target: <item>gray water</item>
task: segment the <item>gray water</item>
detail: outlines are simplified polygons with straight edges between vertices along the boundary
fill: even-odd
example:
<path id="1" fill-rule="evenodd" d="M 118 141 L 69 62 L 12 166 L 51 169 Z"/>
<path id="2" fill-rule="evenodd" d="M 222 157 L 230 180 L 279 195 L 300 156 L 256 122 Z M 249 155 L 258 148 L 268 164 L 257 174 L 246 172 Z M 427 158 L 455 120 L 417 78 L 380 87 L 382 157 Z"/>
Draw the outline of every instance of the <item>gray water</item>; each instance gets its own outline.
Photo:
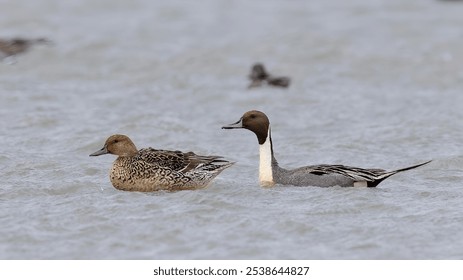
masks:
<path id="1" fill-rule="evenodd" d="M 148 0 L 64 1 L 34 1 L 0 0 L 0 37 L 47 37 L 55 42 L 53 46 L 39 46 L 18 57 L 16 64 L 0 63 L 0 175 L 0 258 L 6 259 L 463 259 L 463 128 L 463 3 L 430 0 L 228 1 L 152 1 Z M 108 174 L 114 155 L 89 158 L 89 154 L 101 148 L 107 137 L 116 133 L 128 134 L 139 148 L 152 147 L 221 155 L 238 163 L 218 176 L 209 188 L 195 191 L 144 193 L 118 191 L 111 186 Z M 298 187 L 278 186 L 267 190 L 258 185 L 258 146 L 254 135 L 246 130 L 224 131 L 220 126 L 237 121 L 244 112 L 252 108 L 266 112 L 272 123 L 274 149 L 281 166 L 290 168 L 310 164 L 344 164 L 368 168 L 394 169 L 433 159 L 429 165 L 393 176 L 374 189 Z M 263 62 L 271 73 L 290 76 L 293 82 L 287 90 L 266 87 L 248 90 L 247 75 L 253 62 Z"/>

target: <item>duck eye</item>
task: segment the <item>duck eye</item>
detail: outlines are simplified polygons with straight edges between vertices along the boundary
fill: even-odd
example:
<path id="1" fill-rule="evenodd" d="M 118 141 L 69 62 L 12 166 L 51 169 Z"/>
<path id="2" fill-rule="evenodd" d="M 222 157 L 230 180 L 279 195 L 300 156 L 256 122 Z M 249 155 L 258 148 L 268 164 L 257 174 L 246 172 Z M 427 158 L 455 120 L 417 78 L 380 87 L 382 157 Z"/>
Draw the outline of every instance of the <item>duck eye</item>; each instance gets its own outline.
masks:
<path id="1" fill-rule="evenodd" d="M 114 140 L 114 143 L 118 143 L 119 141 L 118 140 Z"/>
<path id="2" fill-rule="evenodd" d="M 253 119 L 257 118 L 256 117 L 256 115 L 252 114 L 250 117 Z"/>

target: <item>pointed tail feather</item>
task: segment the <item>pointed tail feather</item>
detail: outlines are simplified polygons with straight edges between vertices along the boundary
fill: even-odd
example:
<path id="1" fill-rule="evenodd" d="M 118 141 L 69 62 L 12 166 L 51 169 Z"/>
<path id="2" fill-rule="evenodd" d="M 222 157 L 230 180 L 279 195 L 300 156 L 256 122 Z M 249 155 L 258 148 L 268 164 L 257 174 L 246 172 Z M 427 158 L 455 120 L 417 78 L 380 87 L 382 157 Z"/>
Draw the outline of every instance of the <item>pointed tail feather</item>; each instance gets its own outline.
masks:
<path id="1" fill-rule="evenodd" d="M 387 174 L 391 173 L 393 173 L 386 177 L 386 178 L 394 174 L 404 171 L 410 170 L 427 164 L 431 162 L 433 160 L 430 160 L 419 164 L 407 167 L 395 170 L 387 173 Z"/>
<path id="2" fill-rule="evenodd" d="M 433 160 L 430 160 L 419 164 L 403 168 L 388 172 L 387 172 L 382 175 L 377 178 L 379 179 L 369 182 L 367 182 L 367 186 L 370 187 L 375 187 L 385 179 L 391 176 L 400 172 L 410 170 L 427 164 L 431 162 Z"/>

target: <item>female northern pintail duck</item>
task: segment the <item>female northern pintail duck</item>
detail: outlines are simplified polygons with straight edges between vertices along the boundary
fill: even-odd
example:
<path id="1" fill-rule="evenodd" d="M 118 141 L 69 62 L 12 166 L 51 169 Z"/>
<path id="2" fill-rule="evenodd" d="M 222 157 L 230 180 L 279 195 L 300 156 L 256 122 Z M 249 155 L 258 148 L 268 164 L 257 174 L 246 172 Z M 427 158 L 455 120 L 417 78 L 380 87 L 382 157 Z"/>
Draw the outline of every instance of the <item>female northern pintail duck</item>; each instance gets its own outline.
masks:
<path id="1" fill-rule="evenodd" d="M 52 43 L 47 39 L 43 38 L 33 39 L 29 39 L 16 38 L 12 39 L 0 39 L 0 52 L 4 55 L 0 55 L 0 56 L 7 57 L 11 56 L 25 52 L 30 49 L 33 45 L 42 44 L 48 44 Z"/>
<path id="2" fill-rule="evenodd" d="M 251 80 L 251 84 L 247 87 L 249 88 L 256 87 L 263 85 L 261 84 L 266 81 L 269 85 L 284 87 L 288 87 L 290 83 L 290 79 L 287 77 L 274 77 L 268 74 L 265 69 L 262 63 L 257 63 L 252 67 L 251 71 L 251 75 L 250 73 L 249 78 Z"/>
<path id="3" fill-rule="evenodd" d="M 220 156 L 201 156 L 191 152 L 184 153 L 180 151 L 157 150 L 152 148 L 146 148 L 138 150 L 130 138 L 124 135 L 112 135 L 106 141 L 104 147 L 89 156 L 97 156 L 105 154 L 113 154 L 118 156 L 114 163 L 110 172 L 110 179 L 114 187 L 121 190 L 146 192 L 162 190 L 188 190 L 204 188 L 222 171 L 234 163 L 222 159 Z"/>
<path id="4" fill-rule="evenodd" d="M 274 156 L 269 119 L 263 112 L 253 110 L 245 113 L 238 122 L 222 127 L 224 129 L 228 129 L 245 128 L 255 133 L 257 137 L 260 149 L 259 179 L 262 186 L 271 186 L 275 184 L 302 186 L 316 186 L 323 187 L 338 186 L 347 187 L 356 186 L 375 187 L 385 179 L 399 172 L 412 169 L 431 162 L 429 161 L 416 165 L 392 171 L 387 171 L 380 169 L 365 169 L 341 165 L 319 165 L 307 166 L 291 170 L 280 168 Z"/>

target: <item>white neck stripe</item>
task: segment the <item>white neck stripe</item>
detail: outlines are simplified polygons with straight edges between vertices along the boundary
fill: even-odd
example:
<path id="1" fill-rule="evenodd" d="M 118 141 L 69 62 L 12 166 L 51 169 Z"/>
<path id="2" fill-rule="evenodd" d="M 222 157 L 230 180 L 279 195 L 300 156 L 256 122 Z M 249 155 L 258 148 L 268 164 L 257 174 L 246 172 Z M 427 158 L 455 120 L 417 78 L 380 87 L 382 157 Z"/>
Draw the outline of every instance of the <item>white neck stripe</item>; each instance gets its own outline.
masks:
<path id="1" fill-rule="evenodd" d="M 269 129 L 266 141 L 263 144 L 259 145 L 260 153 L 259 152 L 260 157 L 259 166 L 259 180 L 261 185 L 264 186 L 273 185 L 274 183 L 273 179 L 272 164 L 272 150 L 270 136 L 270 129 Z"/>

